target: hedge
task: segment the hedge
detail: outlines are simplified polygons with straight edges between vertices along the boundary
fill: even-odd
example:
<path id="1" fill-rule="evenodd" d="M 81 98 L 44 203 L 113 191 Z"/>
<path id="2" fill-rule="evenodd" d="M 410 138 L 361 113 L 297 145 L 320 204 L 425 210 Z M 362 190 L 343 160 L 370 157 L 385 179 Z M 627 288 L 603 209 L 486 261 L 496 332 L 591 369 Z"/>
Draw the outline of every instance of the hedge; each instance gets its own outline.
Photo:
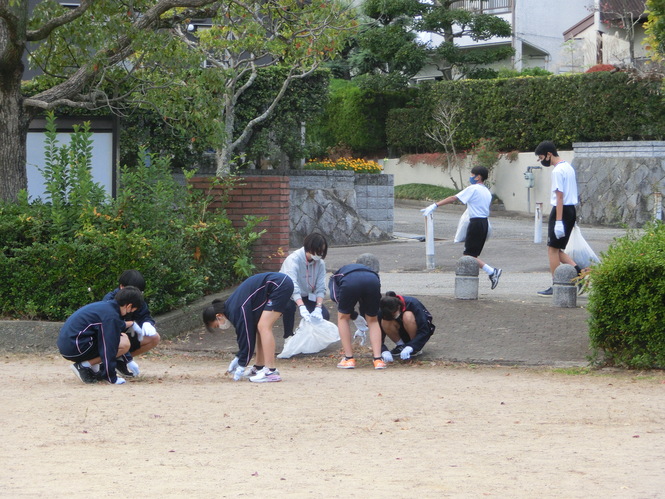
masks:
<path id="1" fill-rule="evenodd" d="M 603 72 L 560 76 L 526 77 L 491 80 L 471 80 L 438 82 L 425 88 L 419 99 L 420 105 L 405 109 L 390 109 L 386 127 L 387 145 L 400 153 L 423 152 L 423 147 L 432 152 L 440 149 L 437 145 L 423 140 L 422 132 L 430 121 L 436 102 L 452 102 L 461 106 L 463 119 L 456 133 L 455 144 L 458 150 L 468 149 L 481 138 L 492 138 L 500 150 L 530 151 L 543 139 L 553 140 L 561 149 L 570 148 L 573 142 L 635 140 L 661 140 L 665 135 L 665 109 L 663 105 L 662 80 L 638 79 L 632 74 L 622 72 L 614 73 Z"/>

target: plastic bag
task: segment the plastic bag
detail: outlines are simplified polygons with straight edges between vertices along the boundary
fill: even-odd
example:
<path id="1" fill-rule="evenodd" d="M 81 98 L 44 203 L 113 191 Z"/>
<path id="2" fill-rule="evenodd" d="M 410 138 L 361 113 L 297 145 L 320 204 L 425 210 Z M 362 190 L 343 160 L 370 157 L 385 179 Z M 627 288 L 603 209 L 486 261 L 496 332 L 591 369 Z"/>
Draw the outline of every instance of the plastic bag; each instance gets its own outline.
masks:
<path id="1" fill-rule="evenodd" d="M 466 209 L 461 216 L 459 221 L 454 239 L 454 243 L 463 242 L 465 241 L 469 223 L 470 218 L 469 216 L 468 209 Z M 487 234 L 486 239 L 489 239 L 492 235 L 493 231 L 491 225 L 488 220 L 488 230 Z"/>
<path id="2" fill-rule="evenodd" d="M 575 224 L 566 247 L 564 251 L 574 260 L 577 265 L 583 269 L 589 267 L 592 263 L 596 263 L 600 261 L 595 253 L 586 241 L 582 235 L 578 225 Z"/>
<path id="3" fill-rule="evenodd" d="M 456 233 L 454 238 L 454 242 L 456 243 L 465 241 L 469 223 L 470 218 L 469 216 L 468 209 L 466 209 L 461 216 L 459 220 Z"/>
<path id="4" fill-rule="evenodd" d="M 340 340 L 338 328 L 334 323 L 324 320 L 317 322 L 301 320 L 301 321 L 293 336 L 289 337 L 285 342 L 282 352 L 276 357 L 281 358 L 289 358 L 294 355 L 301 353 L 316 353 L 321 351 L 331 344 Z"/>

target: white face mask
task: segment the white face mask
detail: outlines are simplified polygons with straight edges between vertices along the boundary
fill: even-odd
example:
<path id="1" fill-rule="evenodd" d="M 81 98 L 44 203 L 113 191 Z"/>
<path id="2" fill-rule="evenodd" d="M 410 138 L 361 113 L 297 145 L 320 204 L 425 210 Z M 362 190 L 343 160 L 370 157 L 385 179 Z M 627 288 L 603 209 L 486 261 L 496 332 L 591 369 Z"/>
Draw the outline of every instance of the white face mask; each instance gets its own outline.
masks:
<path id="1" fill-rule="evenodd" d="M 401 316 L 401 312 L 396 312 L 394 316 L 394 320 L 400 319 L 398 318 Z"/>
<path id="2" fill-rule="evenodd" d="M 317 255 L 311 255 L 312 260 L 315 261 L 319 261 L 323 258 L 321 256 Z"/>
<path id="3" fill-rule="evenodd" d="M 218 327 L 220 330 L 224 330 L 228 329 L 231 325 L 230 321 L 224 315 L 224 322 L 221 322 L 222 319 L 218 317 L 217 319 L 218 321 Z"/>

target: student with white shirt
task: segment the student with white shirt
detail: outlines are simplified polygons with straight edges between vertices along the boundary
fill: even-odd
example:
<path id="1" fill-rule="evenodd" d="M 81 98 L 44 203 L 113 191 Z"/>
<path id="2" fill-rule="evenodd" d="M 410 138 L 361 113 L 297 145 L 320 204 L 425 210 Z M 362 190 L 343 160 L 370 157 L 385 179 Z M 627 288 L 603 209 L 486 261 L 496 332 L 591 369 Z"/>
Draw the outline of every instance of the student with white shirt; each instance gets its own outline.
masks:
<path id="1" fill-rule="evenodd" d="M 543 141 L 537 146 L 535 153 L 541 163 L 545 167 L 554 167 L 551 173 L 551 203 L 552 207 L 548 222 L 548 237 L 547 244 L 549 264 L 552 275 L 560 264 L 568 264 L 575 267 L 579 275 L 582 270 L 564 250 L 567 244 L 576 221 L 576 205 L 578 201 L 578 192 L 575 171 L 571 165 L 559 156 L 554 143 L 550 141 Z M 550 296 L 554 293 L 551 286 L 547 289 L 537 293 L 542 296 Z"/>
<path id="2" fill-rule="evenodd" d="M 491 267 L 479 258 L 487 238 L 489 226 L 488 220 L 492 198 L 492 194 L 484 183 L 489 174 L 488 169 L 482 166 L 476 166 L 471 169 L 470 185 L 456 195 L 450 196 L 421 210 L 426 217 L 439 207 L 448 204 L 458 201 L 466 205 L 470 219 L 466 235 L 465 246 L 463 254 L 474 257 L 477 261 L 480 268 L 487 273 L 491 284 L 491 289 L 496 289 L 503 269 Z"/>

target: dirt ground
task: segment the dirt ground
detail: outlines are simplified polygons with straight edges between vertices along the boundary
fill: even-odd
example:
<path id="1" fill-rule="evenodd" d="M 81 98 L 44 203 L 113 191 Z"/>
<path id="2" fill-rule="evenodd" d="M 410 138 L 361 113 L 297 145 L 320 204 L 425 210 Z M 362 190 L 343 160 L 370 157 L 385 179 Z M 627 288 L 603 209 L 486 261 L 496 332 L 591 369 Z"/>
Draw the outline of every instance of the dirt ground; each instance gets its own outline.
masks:
<path id="1" fill-rule="evenodd" d="M 1 409 L 0 497 L 252 497 L 417 497 L 594 497 L 665 498 L 665 373 L 659 372 L 596 371 L 456 365 L 432 361 L 396 363 L 383 372 L 371 369 L 369 356 L 361 356 L 357 370 L 336 370 L 337 355 L 278 360 L 284 382 L 260 384 L 232 381 L 224 372 L 231 358 L 179 352 L 165 346 L 139 360 L 143 376 L 120 386 L 82 384 L 70 370 L 70 364 L 56 355 L 1 355 L 0 376 L 3 381 Z"/>

